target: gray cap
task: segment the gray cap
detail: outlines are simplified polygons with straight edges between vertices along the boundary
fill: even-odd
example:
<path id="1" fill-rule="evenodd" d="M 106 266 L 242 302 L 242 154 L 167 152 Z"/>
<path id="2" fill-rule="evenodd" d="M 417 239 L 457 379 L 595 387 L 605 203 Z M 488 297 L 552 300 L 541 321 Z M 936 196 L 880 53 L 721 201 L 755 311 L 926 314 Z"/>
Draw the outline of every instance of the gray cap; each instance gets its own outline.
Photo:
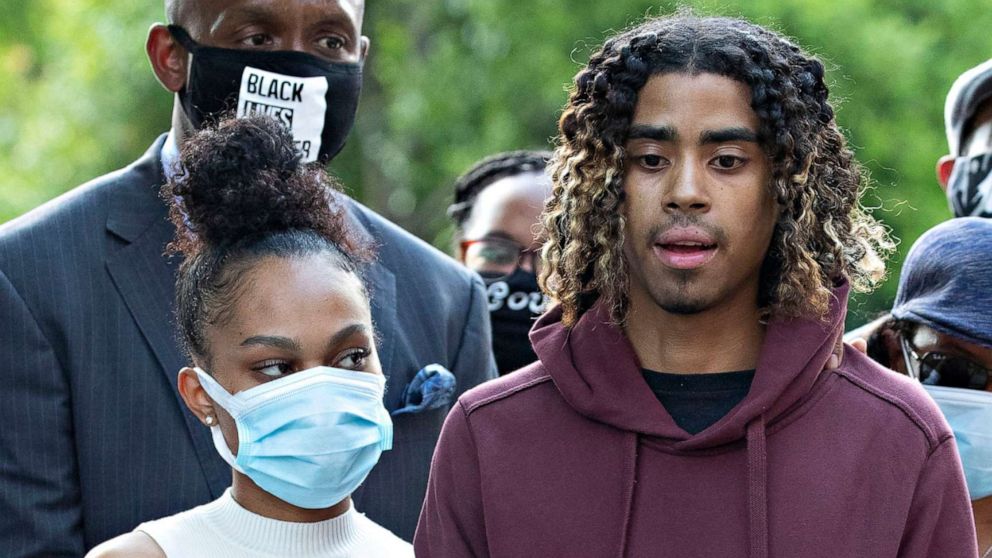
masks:
<path id="1" fill-rule="evenodd" d="M 946 133 L 951 156 L 959 156 L 964 133 L 966 126 L 981 104 L 992 96 L 992 59 L 966 71 L 957 78 L 951 88 L 946 99 L 944 116 Z"/>
<path id="2" fill-rule="evenodd" d="M 922 234 L 909 251 L 901 271 L 898 290 L 892 314 L 897 319 L 926 325 L 939 332 L 985 347 L 992 347 L 992 263 L 988 255 L 992 252 L 992 218 L 960 217 L 941 223 Z"/>

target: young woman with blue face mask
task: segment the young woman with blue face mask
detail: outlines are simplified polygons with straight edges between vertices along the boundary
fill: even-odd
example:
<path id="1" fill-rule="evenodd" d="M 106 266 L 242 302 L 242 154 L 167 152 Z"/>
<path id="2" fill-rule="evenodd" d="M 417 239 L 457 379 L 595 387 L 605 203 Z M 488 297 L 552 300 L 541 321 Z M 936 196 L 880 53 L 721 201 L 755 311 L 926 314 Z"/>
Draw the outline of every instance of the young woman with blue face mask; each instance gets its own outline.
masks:
<path id="1" fill-rule="evenodd" d="M 91 556 L 389 557 L 413 555 L 411 546 L 355 510 L 349 495 L 361 484 L 384 450 L 391 448 L 392 424 L 382 402 L 384 381 L 376 351 L 368 295 L 360 275 L 360 266 L 371 258 L 370 247 L 353 234 L 322 169 L 301 166 L 290 134 L 274 119 L 256 117 L 225 122 L 188 140 L 182 151 L 182 173 L 164 189 L 178 233 L 171 249 L 184 256 L 177 282 L 177 318 L 180 334 L 193 364 L 179 372 L 178 389 L 188 408 L 212 432 L 215 448 L 232 467 L 232 486 L 219 499 L 200 507 L 145 524 L 92 550 Z"/>
<path id="2" fill-rule="evenodd" d="M 949 220 L 929 230 L 913 245 L 902 268 L 898 293 L 892 312 L 893 318 L 869 339 L 869 355 L 887 366 L 919 380 L 937 403 L 954 432 L 972 504 L 981 556 L 992 557 L 992 219 L 968 217 Z"/>

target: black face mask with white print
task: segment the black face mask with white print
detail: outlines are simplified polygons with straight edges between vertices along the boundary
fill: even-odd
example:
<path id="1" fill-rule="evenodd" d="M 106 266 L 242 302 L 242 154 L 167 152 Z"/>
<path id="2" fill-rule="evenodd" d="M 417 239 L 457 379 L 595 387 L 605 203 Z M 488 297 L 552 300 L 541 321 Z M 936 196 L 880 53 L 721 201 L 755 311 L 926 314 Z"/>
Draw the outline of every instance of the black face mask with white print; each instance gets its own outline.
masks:
<path id="1" fill-rule="evenodd" d="M 544 311 L 548 300 L 539 289 L 536 274 L 518 268 L 511 275 L 498 279 L 489 279 L 483 276 L 487 289 L 493 337 L 493 349 L 499 373 L 506 374 L 533 362 L 537 359 L 528 337 L 529 332 L 535 321 Z"/>
<path id="2" fill-rule="evenodd" d="M 955 160 L 954 166 L 948 182 L 948 196 L 952 211 L 956 217 L 964 217 L 968 216 L 992 218 L 992 152 L 982 154 L 970 157 L 960 157 Z"/>
<path id="3" fill-rule="evenodd" d="M 208 122 L 229 114 L 239 117 L 259 113 L 269 115 L 284 123 L 292 132 L 295 144 L 304 162 L 327 162 L 341 150 L 354 123 L 362 82 L 362 63 L 332 63 L 308 53 L 293 51 L 269 51 L 217 48 L 197 44 L 182 27 L 171 25 L 167 28 L 175 39 L 193 55 L 186 86 L 179 92 L 181 105 L 194 128 L 198 129 Z"/>

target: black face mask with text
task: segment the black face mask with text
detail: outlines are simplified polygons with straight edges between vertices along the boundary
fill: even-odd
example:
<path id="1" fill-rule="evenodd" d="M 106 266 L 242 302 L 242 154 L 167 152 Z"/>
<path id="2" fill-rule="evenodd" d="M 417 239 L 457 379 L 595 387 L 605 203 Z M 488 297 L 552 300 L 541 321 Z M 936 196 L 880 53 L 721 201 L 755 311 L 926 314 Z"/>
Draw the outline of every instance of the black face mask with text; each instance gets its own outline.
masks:
<path id="1" fill-rule="evenodd" d="M 309 53 L 293 51 L 269 51 L 230 49 L 204 46 L 196 43 L 182 27 L 171 25 L 167 27 L 178 43 L 193 55 L 187 83 L 179 93 L 183 110 L 196 130 L 223 115 L 230 114 L 239 117 L 256 113 L 268 114 L 284 123 L 292 132 L 295 144 L 304 162 L 318 161 L 326 163 L 340 151 L 353 125 L 362 84 L 362 63 L 331 63 Z"/>
<path id="2" fill-rule="evenodd" d="M 518 268 L 511 275 L 498 279 L 483 278 L 487 286 L 487 290 L 492 328 L 492 346 L 498 370 L 501 375 L 511 372 L 537 360 L 529 339 L 528 334 L 536 319 L 544 312 L 547 300 L 539 288 L 536 275 Z"/>
<path id="3" fill-rule="evenodd" d="M 951 175 L 948 181 L 947 193 L 952 211 L 956 217 L 972 216 L 977 217 L 992 217 L 992 153 L 986 153 L 968 157 L 959 157 L 955 161 Z"/>

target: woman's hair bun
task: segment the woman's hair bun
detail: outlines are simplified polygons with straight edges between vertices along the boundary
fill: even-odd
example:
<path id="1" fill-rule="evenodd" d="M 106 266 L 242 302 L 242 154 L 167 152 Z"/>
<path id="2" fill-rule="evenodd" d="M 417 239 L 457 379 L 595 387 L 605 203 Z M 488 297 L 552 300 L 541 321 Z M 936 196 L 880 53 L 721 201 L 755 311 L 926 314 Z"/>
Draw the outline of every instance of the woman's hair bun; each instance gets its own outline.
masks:
<path id="1" fill-rule="evenodd" d="M 246 239 L 289 230 L 312 230 L 347 250 L 350 244 L 341 207 L 337 201 L 336 184 L 319 166 L 302 164 L 289 130 L 274 118 L 259 115 L 221 120 L 215 125 L 197 132 L 182 143 L 180 169 L 162 191 L 171 208 L 170 216 L 177 228 L 177 237 L 171 248 L 188 256 L 207 248 L 221 248 Z"/>

